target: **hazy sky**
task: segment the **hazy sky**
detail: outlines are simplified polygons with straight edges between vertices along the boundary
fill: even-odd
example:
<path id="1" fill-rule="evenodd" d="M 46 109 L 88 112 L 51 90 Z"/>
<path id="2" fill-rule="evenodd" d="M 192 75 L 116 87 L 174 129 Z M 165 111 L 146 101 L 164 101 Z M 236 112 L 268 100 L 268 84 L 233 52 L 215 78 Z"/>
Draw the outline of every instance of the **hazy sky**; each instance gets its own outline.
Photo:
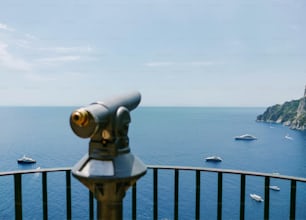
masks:
<path id="1" fill-rule="evenodd" d="M 83 105 L 131 90 L 139 90 L 142 95 L 142 105 L 147 106 L 265 106 L 299 98 L 303 95 L 306 81 L 306 0 L 138 0 L 107 1 L 99 0 L 54 0 L 50 1 L 32 0 L 23 1 L 10 0 L 0 2 L 0 105 Z"/>

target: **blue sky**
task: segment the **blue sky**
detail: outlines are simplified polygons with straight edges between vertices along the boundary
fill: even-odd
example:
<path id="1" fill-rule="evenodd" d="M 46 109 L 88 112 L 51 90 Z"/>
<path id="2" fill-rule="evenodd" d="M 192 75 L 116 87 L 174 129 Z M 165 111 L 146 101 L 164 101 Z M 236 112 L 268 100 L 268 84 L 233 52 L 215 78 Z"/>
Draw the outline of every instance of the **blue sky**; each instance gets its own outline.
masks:
<path id="1" fill-rule="evenodd" d="M 78 0 L 55 0 L 49 1 L 31 0 L 23 1 L 11 0 L 1 2 L 0 15 L 0 105 L 83 105 L 131 90 L 137 90 L 142 93 L 142 106 L 266 106 L 298 98 L 303 95 L 306 82 L 306 1 L 300 0 L 156 0 L 103 1 L 99 0 L 82 1 Z"/>

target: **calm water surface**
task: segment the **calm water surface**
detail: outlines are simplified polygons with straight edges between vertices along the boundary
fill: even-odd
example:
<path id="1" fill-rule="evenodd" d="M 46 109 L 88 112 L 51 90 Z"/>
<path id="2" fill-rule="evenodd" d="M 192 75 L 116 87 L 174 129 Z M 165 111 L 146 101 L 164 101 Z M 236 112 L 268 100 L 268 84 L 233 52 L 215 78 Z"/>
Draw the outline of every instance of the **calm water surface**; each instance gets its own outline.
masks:
<path id="1" fill-rule="evenodd" d="M 133 153 L 143 160 L 145 164 L 190 166 L 245 170 L 271 173 L 275 172 L 286 175 L 306 177 L 306 132 L 291 130 L 281 125 L 255 122 L 256 116 L 264 111 L 264 108 L 178 108 L 140 107 L 131 112 L 132 120 L 129 131 L 130 146 Z M 72 107 L 0 107 L 0 114 L 0 150 L 2 157 L 0 164 L 0 171 L 57 167 L 71 167 L 87 152 L 88 140 L 79 138 L 73 134 L 68 124 L 69 115 L 76 108 Z M 23 209 L 24 219 L 41 219 L 42 214 L 41 199 L 41 174 L 23 175 Z M 48 181 L 49 219 L 65 219 L 65 173 L 48 174 Z M 228 219 L 239 219 L 239 204 L 240 176 L 223 175 L 223 218 Z M 217 188 L 216 183 L 216 173 L 206 173 L 201 175 L 201 219 L 216 219 Z M 194 172 L 182 172 L 180 176 L 180 194 L 179 209 L 180 219 L 194 219 L 195 183 Z M 159 219 L 173 219 L 173 172 L 161 171 L 159 175 Z M 271 202 L 270 209 L 271 219 L 288 219 L 289 213 L 290 184 L 281 180 L 272 179 L 271 184 L 281 186 L 280 192 L 270 191 Z M 146 175 L 138 181 L 138 219 L 152 219 L 152 188 L 152 172 L 150 169 Z M 263 219 L 263 203 L 257 203 L 249 198 L 249 192 L 264 195 L 264 179 L 255 177 L 247 177 L 246 196 L 246 219 Z M 13 177 L 0 177 L 0 219 L 14 219 L 13 184 Z M 88 193 L 85 187 L 72 178 L 72 204 L 73 219 L 88 219 Z M 297 219 L 306 219 L 306 186 L 298 184 L 297 195 Z M 15 160 L 25 154 L 36 159 L 38 163 L 28 166 L 19 166 Z M 233 136 L 249 133 L 258 137 L 257 141 L 235 141 Z M 126 196 L 124 206 L 125 219 L 129 219 L 130 213 L 130 190 Z M 213 155 L 222 156 L 223 161 L 217 164 L 205 162 L 204 158 Z M 284 138 L 287 134 L 291 136 L 292 140 Z"/>

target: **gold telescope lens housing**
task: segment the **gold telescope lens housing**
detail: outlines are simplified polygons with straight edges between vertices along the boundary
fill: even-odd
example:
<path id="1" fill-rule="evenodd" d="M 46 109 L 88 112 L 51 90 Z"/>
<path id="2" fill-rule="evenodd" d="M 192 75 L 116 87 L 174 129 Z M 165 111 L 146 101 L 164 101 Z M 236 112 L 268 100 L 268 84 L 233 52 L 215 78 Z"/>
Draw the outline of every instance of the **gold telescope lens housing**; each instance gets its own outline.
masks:
<path id="1" fill-rule="evenodd" d="M 90 137 L 93 138 L 97 138 L 97 137 L 106 139 L 110 138 L 110 133 L 116 132 L 117 126 L 121 127 L 127 125 L 130 121 L 126 121 L 125 117 L 121 118 L 123 116 L 117 112 L 122 107 L 126 108 L 128 112 L 133 110 L 139 105 L 141 98 L 140 92 L 131 92 L 104 102 L 100 102 L 100 101 L 92 103 L 89 105 L 78 109 L 72 112 L 70 116 L 70 121 L 69 121 L 71 128 L 76 135 L 82 138 L 86 138 Z M 108 129 L 113 129 L 109 132 Z M 127 130 L 126 126 L 123 128 Z M 120 121 L 118 118 L 120 116 Z M 124 120 L 123 123 L 121 120 Z"/>
<path id="2" fill-rule="evenodd" d="M 89 120 L 89 117 L 88 112 L 84 109 L 79 109 L 77 110 L 73 112 L 72 111 L 71 118 L 72 122 L 80 127 L 83 127 L 87 125 Z"/>

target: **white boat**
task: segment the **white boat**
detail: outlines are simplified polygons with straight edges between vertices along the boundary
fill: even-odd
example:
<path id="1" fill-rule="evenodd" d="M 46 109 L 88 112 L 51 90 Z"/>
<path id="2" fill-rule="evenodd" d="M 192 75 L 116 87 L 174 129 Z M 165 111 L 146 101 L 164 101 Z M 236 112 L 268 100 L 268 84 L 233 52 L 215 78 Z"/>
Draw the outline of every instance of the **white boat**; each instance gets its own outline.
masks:
<path id="1" fill-rule="evenodd" d="M 280 187 L 279 187 L 275 185 L 271 185 L 270 187 L 269 185 L 269 188 L 276 191 L 280 191 Z"/>
<path id="2" fill-rule="evenodd" d="M 290 136 L 288 135 L 290 134 L 286 134 L 285 137 L 285 139 L 292 140 L 294 139 Z"/>
<path id="3" fill-rule="evenodd" d="M 262 197 L 256 194 L 250 194 L 250 197 L 256 201 L 258 202 L 262 202 L 265 201 L 261 198 Z"/>
<path id="4" fill-rule="evenodd" d="M 249 134 L 245 134 L 243 135 L 237 136 L 236 135 L 235 140 L 254 140 L 258 139 L 254 136 Z"/>
<path id="5" fill-rule="evenodd" d="M 218 156 L 209 156 L 211 157 L 206 157 L 205 159 L 206 161 L 217 162 L 221 162 L 222 160 L 222 158 Z"/>
<path id="6" fill-rule="evenodd" d="M 28 164 L 31 163 L 36 163 L 36 160 L 33 159 L 24 155 L 23 157 L 18 159 L 17 162 L 20 163 Z"/>

